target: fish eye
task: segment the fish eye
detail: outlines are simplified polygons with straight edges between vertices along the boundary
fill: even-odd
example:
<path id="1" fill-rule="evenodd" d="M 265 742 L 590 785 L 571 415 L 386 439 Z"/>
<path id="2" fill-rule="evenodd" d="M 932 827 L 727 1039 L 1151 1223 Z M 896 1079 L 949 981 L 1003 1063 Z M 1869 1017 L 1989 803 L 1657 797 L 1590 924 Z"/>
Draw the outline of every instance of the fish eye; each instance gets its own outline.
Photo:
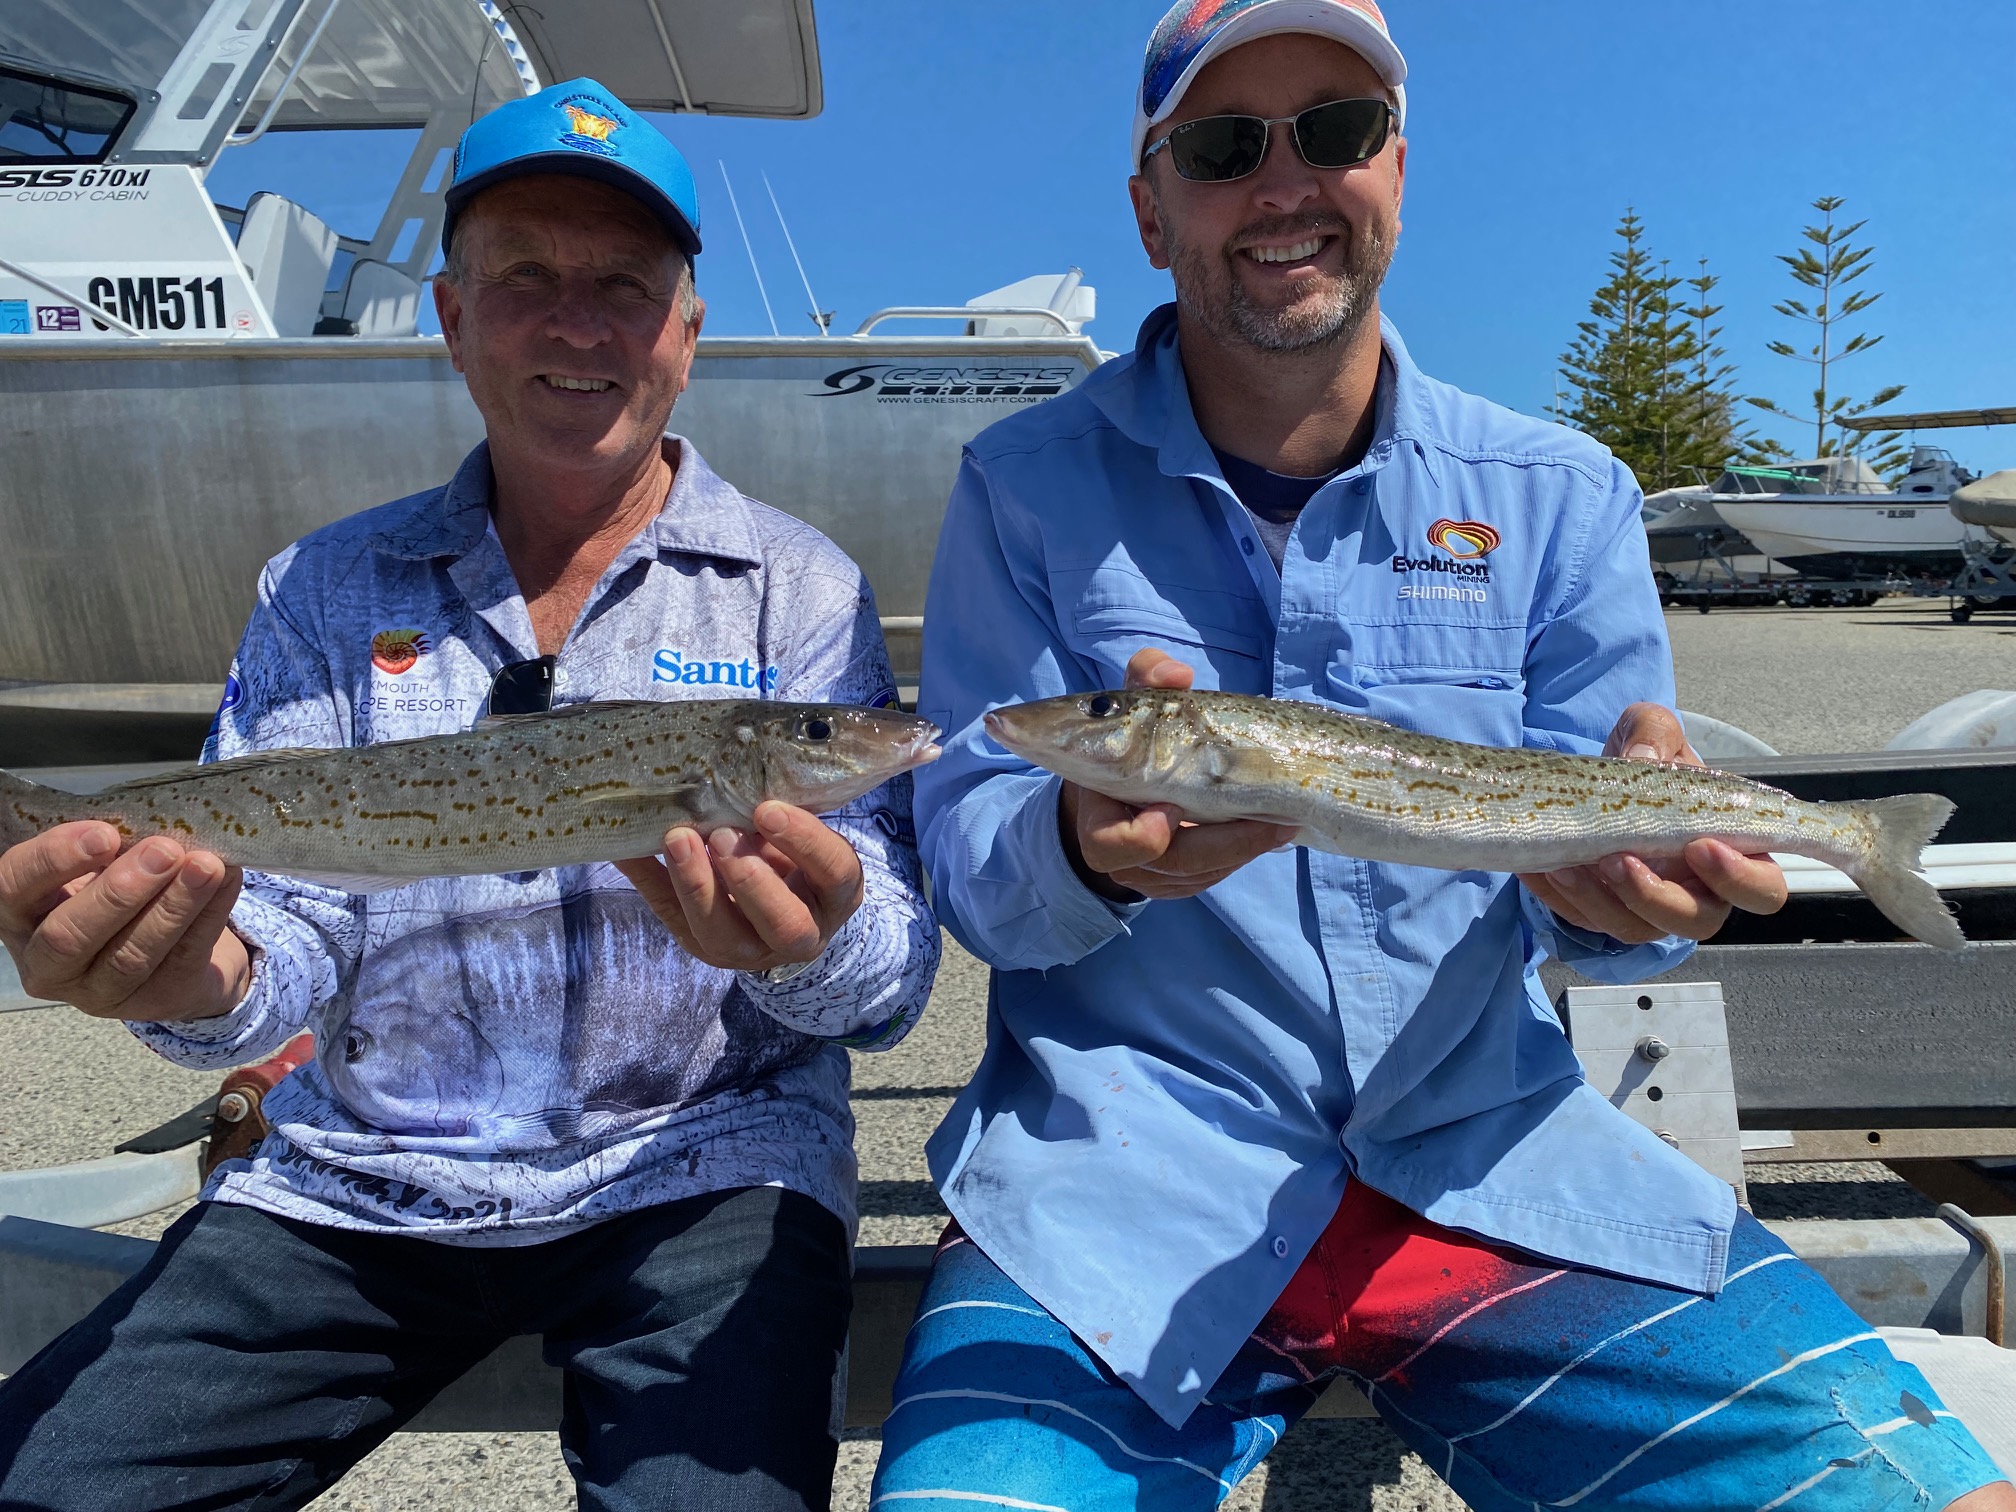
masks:
<path id="1" fill-rule="evenodd" d="M 824 742 L 830 739 L 832 734 L 831 724 L 826 719 L 815 717 L 806 719 L 802 724 L 801 732 L 805 739 L 815 742 Z"/>
<path id="2" fill-rule="evenodd" d="M 1087 715 L 1098 720 L 1109 717 L 1120 711 L 1120 701 L 1109 694 L 1100 693 L 1089 699 L 1085 706 Z"/>

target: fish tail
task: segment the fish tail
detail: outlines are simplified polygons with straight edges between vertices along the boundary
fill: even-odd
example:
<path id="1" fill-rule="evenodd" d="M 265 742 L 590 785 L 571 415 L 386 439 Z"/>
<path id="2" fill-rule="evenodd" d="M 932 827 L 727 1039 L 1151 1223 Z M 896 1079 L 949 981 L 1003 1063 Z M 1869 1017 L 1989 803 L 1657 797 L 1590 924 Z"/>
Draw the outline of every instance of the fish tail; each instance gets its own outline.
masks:
<path id="1" fill-rule="evenodd" d="M 41 822 L 18 811 L 23 804 L 47 798 L 50 790 L 0 769 L 0 850 L 5 850 L 34 836 L 44 827 Z"/>
<path id="2" fill-rule="evenodd" d="M 1940 892 L 1918 873 L 1924 851 L 1955 810 L 1954 802 L 1937 794 L 1916 793 L 1879 798 L 1858 804 L 1872 835 L 1868 853 L 1858 864 L 1845 868 L 1867 897 L 1888 920 L 1913 937 L 1936 948 L 1957 953 L 1967 942 Z"/>

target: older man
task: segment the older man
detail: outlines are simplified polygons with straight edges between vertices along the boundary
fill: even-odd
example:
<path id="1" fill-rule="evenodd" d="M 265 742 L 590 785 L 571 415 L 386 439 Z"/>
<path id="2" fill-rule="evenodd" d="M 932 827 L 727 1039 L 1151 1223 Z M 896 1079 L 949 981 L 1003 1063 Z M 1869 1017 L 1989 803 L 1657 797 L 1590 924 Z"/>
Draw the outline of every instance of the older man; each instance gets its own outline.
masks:
<path id="1" fill-rule="evenodd" d="M 1148 317 L 1132 354 L 973 442 L 949 508 L 927 611 L 922 711 L 953 733 L 917 788 L 924 851 L 947 926 L 996 970 L 984 1062 L 931 1144 L 932 1169 L 954 1218 L 912 1331 L 877 1482 L 878 1507 L 1212 1508 L 1337 1375 L 1358 1380 L 1386 1419 L 1475 1509 L 2016 1506 L 1988 1460 L 1926 1386 L 1709 1176 L 1588 1088 L 1534 975 L 1543 952 L 1616 982 L 1660 971 L 1737 907 L 1772 909 L 1785 895 L 1775 866 L 1703 841 L 1664 874 L 1631 857 L 1530 879 L 1369 863 L 1283 846 L 1289 832 L 1256 822 L 1186 827 L 1166 808 L 1134 810 L 1031 769 L 987 741 L 979 717 L 997 704 L 1131 682 L 1303 699 L 1489 745 L 1686 759 L 1671 703 L 1673 678 L 1629 473 L 1588 438 L 1498 408 L 1424 377 L 1377 306 L 1400 222 L 1405 67 L 1372 0 L 1183 0 L 1150 40 L 1135 119 L 1133 200 L 1149 260 L 1173 272 L 1177 303 Z"/>
<path id="2" fill-rule="evenodd" d="M 937 930 L 920 896 L 905 786 L 896 783 L 821 821 L 774 801 L 755 813 L 760 835 L 668 833 L 664 860 L 423 883 L 365 897 L 228 871 L 215 856 L 150 839 L 122 855 L 109 825 L 70 824 L 0 855 L 0 931 L 30 990 L 128 1021 L 160 1053 L 197 1068 L 233 1066 L 312 1027 L 318 1055 L 266 1101 L 274 1132 L 251 1160 L 227 1163 L 135 1280 L 0 1388 L 0 1505 L 87 1511 L 301 1506 L 507 1337 L 538 1333 L 566 1379 L 561 1441 L 584 1508 L 824 1508 L 835 1458 L 834 1395 L 847 1318 L 855 1178 L 845 1045 L 886 1049 L 915 1021 L 936 966 Z M 581 79 L 507 106 L 470 127 L 458 149 L 436 301 L 488 437 L 448 484 L 318 531 L 271 562 L 233 670 L 210 759 L 279 746 L 349 746 L 467 729 L 477 717 L 582 701 L 719 695 L 665 668 L 730 663 L 746 696 L 872 703 L 894 695 L 874 606 L 859 570 L 813 530 L 742 496 L 664 426 L 687 380 L 703 313 L 692 284 L 698 220 L 690 172 L 670 143 L 597 84 Z"/>

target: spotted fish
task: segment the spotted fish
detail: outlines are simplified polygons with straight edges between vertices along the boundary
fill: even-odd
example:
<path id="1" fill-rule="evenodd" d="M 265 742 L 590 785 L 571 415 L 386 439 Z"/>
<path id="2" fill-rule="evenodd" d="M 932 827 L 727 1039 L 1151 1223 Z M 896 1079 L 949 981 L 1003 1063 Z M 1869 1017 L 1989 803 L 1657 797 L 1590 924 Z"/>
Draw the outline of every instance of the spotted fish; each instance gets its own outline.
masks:
<path id="1" fill-rule="evenodd" d="M 1300 845 L 1370 860 L 1461 870 L 1544 872 L 1628 851 L 1650 859 L 1677 856 L 1692 839 L 1716 837 L 1749 854 L 1777 852 L 1813 857 L 1846 872 L 1892 923 L 1915 938 L 1949 951 L 1964 948 L 1965 939 L 1935 888 L 1916 872 L 1923 852 L 1955 808 L 1939 794 L 1909 794 L 1855 802 L 1811 802 L 1731 773 L 1679 765 L 1480 746 L 1412 732 L 1312 704 L 1205 691 L 1129 690 L 1081 694 L 998 708 L 984 719 L 991 738 L 1023 759 L 1125 803 L 1171 803 L 1193 820 L 1259 819 L 1298 826 Z"/>
<path id="2" fill-rule="evenodd" d="M 938 754 L 936 726 L 894 710 L 840 705 L 728 700 L 591 702 L 544 713 L 486 719 L 470 732 L 352 748 L 271 750 L 211 765 L 183 768 L 80 797 L 0 773 L 0 849 L 68 820 L 108 820 L 132 843 L 159 833 L 238 865 L 358 892 L 375 892 L 427 877 L 526 871 L 654 854 L 670 826 L 751 828 L 756 805 L 773 798 L 817 812 L 829 812 Z"/>

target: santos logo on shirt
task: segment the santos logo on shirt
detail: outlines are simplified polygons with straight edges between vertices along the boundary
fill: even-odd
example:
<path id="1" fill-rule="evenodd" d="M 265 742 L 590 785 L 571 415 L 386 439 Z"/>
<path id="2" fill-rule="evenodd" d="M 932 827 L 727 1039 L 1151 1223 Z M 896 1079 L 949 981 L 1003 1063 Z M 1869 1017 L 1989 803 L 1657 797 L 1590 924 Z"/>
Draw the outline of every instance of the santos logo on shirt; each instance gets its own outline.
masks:
<path id="1" fill-rule="evenodd" d="M 1425 584 L 1403 584 L 1397 592 L 1400 599 L 1486 602 L 1487 595 L 1482 585 L 1490 582 L 1490 567 L 1484 559 L 1503 543 L 1496 528 L 1479 521 L 1457 521 L 1443 518 L 1431 525 L 1426 533 L 1430 546 L 1448 554 L 1444 556 L 1411 557 L 1402 552 L 1392 557 L 1392 571 L 1397 574 L 1432 573 L 1442 580 Z"/>
<path id="2" fill-rule="evenodd" d="M 738 661 L 708 660 L 691 657 L 679 648 L 660 648 L 653 656 L 652 682 L 657 683 L 675 683 L 760 691 L 766 694 L 775 690 L 780 670 L 774 665 L 758 667 L 745 658 Z"/>

